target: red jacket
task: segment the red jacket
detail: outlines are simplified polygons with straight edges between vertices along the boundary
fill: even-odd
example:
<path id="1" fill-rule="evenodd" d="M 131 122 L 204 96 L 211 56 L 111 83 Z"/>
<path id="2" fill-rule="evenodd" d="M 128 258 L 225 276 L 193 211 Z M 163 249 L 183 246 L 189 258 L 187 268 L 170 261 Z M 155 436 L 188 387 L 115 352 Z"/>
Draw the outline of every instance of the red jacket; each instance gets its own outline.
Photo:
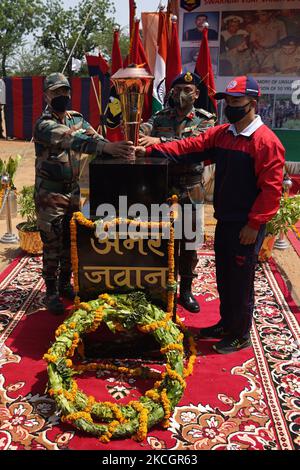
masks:
<path id="1" fill-rule="evenodd" d="M 262 125 L 249 136 L 239 134 L 235 136 L 229 129 L 229 123 L 209 129 L 198 136 L 147 147 L 146 155 L 154 157 L 163 157 L 178 163 L 195 163 L 207 160 L 216 164 L 214 203 L 215 217 L 221 221 L 248 223 L 250 227 L 257 229 L 271 219 L 278 210 L 282 191 L 283 169 L 285 158 L 285 150 L 278 138 L 266 125 Z"/>

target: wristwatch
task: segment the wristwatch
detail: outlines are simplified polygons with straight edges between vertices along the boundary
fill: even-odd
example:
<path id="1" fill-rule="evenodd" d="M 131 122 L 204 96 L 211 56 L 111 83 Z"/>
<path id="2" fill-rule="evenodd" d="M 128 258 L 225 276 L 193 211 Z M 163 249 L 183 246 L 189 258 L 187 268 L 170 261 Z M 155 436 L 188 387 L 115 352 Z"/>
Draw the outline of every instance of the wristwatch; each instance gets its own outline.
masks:
<path id="1" fill-rule="evenodd" d="M 161 143 L 166 143 L 167 142 L 167 138 L 165 136 L 161 136 L 160 139 Z"/>

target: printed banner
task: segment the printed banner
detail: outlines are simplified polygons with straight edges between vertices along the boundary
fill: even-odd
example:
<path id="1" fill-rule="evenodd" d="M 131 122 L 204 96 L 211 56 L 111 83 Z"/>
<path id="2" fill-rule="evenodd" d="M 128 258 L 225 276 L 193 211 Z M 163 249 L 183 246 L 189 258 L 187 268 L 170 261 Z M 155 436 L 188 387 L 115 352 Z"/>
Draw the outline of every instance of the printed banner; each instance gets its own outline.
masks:
<path id="1" fill-rule="evenodd" d="M 258 81 L 262 90 L 262 96 L 259 105 L 259 111 L 265 123 L 273 129 L 283 131 L 300 130 L 300 0 L 201 0 L 196 8 L 188 8 L 188 5 L 196 2 L 179 2 L 179 32 L 180 36 L 183 71 L 194 71 L 197 57 L 202 36 L 203 24 L 209 22 L 208 37 L 217 90 L 222 90 L 233 76 L 249 74 L 254 76 Z M 219 107 L 219 114 L 222 122 L 223 116 L 221 103 Z M 299 147 L 293 153 L 300 154 Z"/>

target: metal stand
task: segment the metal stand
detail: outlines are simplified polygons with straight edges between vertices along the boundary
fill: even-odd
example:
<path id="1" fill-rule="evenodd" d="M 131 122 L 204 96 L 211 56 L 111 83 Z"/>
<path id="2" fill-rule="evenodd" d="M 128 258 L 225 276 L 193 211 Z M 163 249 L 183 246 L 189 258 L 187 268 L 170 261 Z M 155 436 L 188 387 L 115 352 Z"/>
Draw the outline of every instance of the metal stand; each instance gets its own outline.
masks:
<path id="1" fill-rule="evenodd" d="M 284 233 L 282 232 L 281 231 L 279 238 L 275 241 L 274 246 L 274 248 L 278 249 L 283 250 L 289 247 L 290 246 L 289 243 L 285 237 Z"/>
<path id="2" fill-rule="evenodd" d="M 10 196 L 9 177 L 5 175 L 1 177 L 1 182 L 5 189 L 5 193 L 4 195 L 2 207 L 1 209 L 3 209 L 5 204 L 6 204 L 6 216 L 7 232 L 1 237 L 0 241 L 1 243 L 10 244 L 18 243 L 18 238 L 12 231 L 11 211 L 10 202 Z"/>
<path id="3" fill-rule="evenodd" d="M 283 250 L 289 247 L 290 245 L 288 241 L 285 236 L 283 231 L 281 231 L 279 235 L 279 238 L 275 241 L 274 246 L 274 248 L 281 250 Z M 286 199 L 289 195 L 289 191 L 292 185 L 292 182 L 288 175 L 289 174 L 286 174 L 283 181 L 284 196 Z"/>

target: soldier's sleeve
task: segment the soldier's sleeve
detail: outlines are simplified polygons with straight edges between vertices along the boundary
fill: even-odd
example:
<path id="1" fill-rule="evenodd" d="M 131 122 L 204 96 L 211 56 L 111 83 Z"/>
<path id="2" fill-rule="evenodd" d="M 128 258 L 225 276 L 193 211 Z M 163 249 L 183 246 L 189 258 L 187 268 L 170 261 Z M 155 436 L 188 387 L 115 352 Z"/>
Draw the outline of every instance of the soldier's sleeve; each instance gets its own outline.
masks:
<path id="1" fill-rule="evenodd" d="M 82 126 L 83 129 L 88 130 L 89 134 L 89 136 L 93 137 L 94 139 L 98 139 L 98 147 L 97 154 L 98 156 L 102 155 L 105 142 L 109 142 L 110 141 L 106 139 L 94 129 L 90 123 L 83 119 Z"/>
<path id="2" fill-rule="evenodd" d="M 140 133 L 141 137 L 142 135 L 151 136 L 152 134 L 153 125 L 154 121 L 154 116 L 151 116 L 148 121 L 141 124 L 140 129 Z"/>
<path id="3" fill-rule="evenodd" d="M 88 135 L 85 128 L 74 129 L 50 119 L 39 120 L 35 128 L 34 137 L 35 141 L 48 146 L 54 146 L 61 149 L 70 149 L 78 152 L 90 154 L 96 153 L 101 156 L 106 140 L 104 138 L 96 133 L 93 135 Z"/>

